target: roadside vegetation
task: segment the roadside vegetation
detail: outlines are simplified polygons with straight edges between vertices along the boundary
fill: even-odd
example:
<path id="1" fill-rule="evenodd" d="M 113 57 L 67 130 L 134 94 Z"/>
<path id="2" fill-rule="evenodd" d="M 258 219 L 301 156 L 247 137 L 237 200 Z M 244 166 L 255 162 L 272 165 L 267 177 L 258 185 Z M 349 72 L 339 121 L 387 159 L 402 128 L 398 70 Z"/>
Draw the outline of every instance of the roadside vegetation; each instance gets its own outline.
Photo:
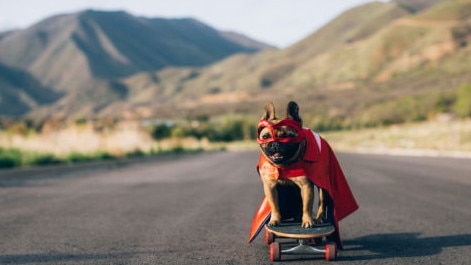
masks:
<path id="1" fill-rule="evenodd" d="M 90 153 L 82 153 L 74 152 L 65 156 L 61 156 L 45 152 L 35 152 L 13 148 L 0 148 L 0 169 L 5 168 L 9 168 L 31 166 L 38 166 L 60 164 L 70 164 L 96 161 L 117 160 L 127 158 L 133 158 L 182 153 L 199 152 L 203 150 L 197 149 L 193 149 L 175 148 L 171 150 L 156 152 L 145 152 L 141 150 L 136 150 L 128 152 L 123 155 L 115 155 L 105 151 L 101 151 Z"/>
<path id="2" fill-rule="evenodd" d="M 163 120 L 122 121 L 108 119 L 91 121 L 83 118 L 78 118 L 73 121 L 57 120 L 39 121 L 0 119 L 0 168 L 8 168 L 38 165 L 65 164 L 136 157 L 154 156 L 163 154 L 240 148 L 244 146 L 257 147 L 249 144 L 255 139 L 258 115 L 249 116 L 226 114 L 219 116 L 200 115 L 181 119 Z M 381 148 L 396 148 L 456 151 L 471 151 L 471 84 L 464 84 L 454 91 L 432 93 L 426 96 L 405 96 L 368 106 L 364 106 L 365 112 L 356 118 L 341 116 L 329 117 L 306 110 L 301 112 L 306 125 L 332 139 L 339 150 L 353 150 Z"/>

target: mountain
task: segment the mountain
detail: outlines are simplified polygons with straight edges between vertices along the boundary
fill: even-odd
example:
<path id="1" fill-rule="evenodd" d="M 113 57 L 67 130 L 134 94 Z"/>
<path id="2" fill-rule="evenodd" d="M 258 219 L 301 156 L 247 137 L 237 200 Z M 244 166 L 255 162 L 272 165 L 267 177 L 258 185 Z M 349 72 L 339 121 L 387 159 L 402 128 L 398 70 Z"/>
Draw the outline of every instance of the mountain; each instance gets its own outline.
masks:
<path id="1" fill-rule="evenodd" d="M 84 85 L 101 87 L 103 83 L 112 87 L 107 80 L 125 77 L 141 72 L 154 71 L 170 66 L 201 66 L 210 64 L 236 53 L 244 52 L 251 53 L 270 47 L 264 44 L 233 33 L 221 32 L 192 18 L 172 19 L 150 18 L 135 17 L 123 11 L 109 12 L 87 10 L 79 13 L 50 17 L 26 29 L 0 35 L 0 62 L 6 65 L 27 71 L 45 85 L 62 92 L 81 94 Z"/>
<path id="2" fill-rule="evenodd" d="M 40 106 L 47 105 L 53 103 L 61 97 L 61 94 L 56 92 L 50 88 L 44 86 L 37 80 L 27 72 L 0 64 L 0 113 L 7 115 L 18 115 L 34 109 Z"/>
<path id="3" fill-rule="evenodd" d="M 150 74 L 141 74 L 122 80 L 136 92 L 126 102 L 116 102 L 103 109 L 103 114 L 108 115 L 124 109 L 138 117 L 158 114 L 163 116 L 172 114 L 189 115 L 224 113 L 257 113 L 265 101 L 286 102 L 289 98 L 299 101 L 306 112 L 306 120 L 311 120 L 311 124 L 332 127 L 370 126 L 378 124 L 424 119 L 436 115 L 436 111 L 448 111 L 453 103 L 456 91 L 461 84 L 471 82 L 468 63 L 471 58 L 471 39 L 470 0 L 448 1 L 417 1 L 409 1 L 409 6 L 405 7 L 403 1 L 371 2 L 346 11 L 320 29 L 299 42 L 283 50 L 270 50 L 251 55 L 236 55 L 204 68 L 168 69 Z"/>
<path id="4" fill-rule="evenodd" d="M 147 113 L 166 113 L 165 103 L 185 109 L 197 107 L 199 113 L 216 110 L 253 111 L 265 100 L 273 100 L 274 97 L 283 98 L 290 97 L 295 89 L 305 96 L 305 84 L 300 84 L 297 78 L 293 79 L 293 75 L 320 55 L 359 39 L 367 37 L 399 17 L 409 15 L 407 11 L 394 4 L 375 2 L 349 10 L 335 19 L 319 30 L 298 43 L 283 50 L 269 50 L 252 55 L 243 54 L 232 56 L 222 61 L 203 68 L 195 69 L 168 69 L 154 74 L 159 78 L 154 78 L 148 74 L 142 74 L 123 80 L 127 84 L 146 96 L 139 95 L 131 96 L 132 100 L 125 102 L 117 102 L 109 106 L 106 115 L 113 113 L 122 108 L 132 109 L 131 101 L 141 109 L 144 105 L 158 108 Z M 305 73 L 312 75 L 309 69 Z M 373 25 L 370 30 L 367 25 Z"/>
<path id="5" fill-rule="evenodd" d="M 82 115 L 98 117 L 139 118 L 154 118 L 191 117 L 206 115 L 213 117 L 229 113 L 258 114 L 265 101 L 274 101 L 277 105 L 293 99 L 300 103 L 306 123 L 317 128 L 334 128 L 364 126 L 423 119 L 435 115 L 437 111 L 449 111 L 461 83 L 471 83 L 468 63 L 471 59 L 471 0 L 394 0 L 389 2 L 371 2 L 346 11 L 299 42 L 282 50 L 268 49 L 254 53 L 238 53 L 195 66 L 191 63 L 183 65 L 176 59 L 164 67 L 157 58 L 153 69 L 148 61 L 152 58 L 147 45 L 154 37 L 144 40 L 130 30 L 121 30 L 98 19 L 82 21 L 78 17 L 101 14 L 95 11 L 51 18 L 51 20 L 61 20 L 61 30 L 54 31 L 57 35 L 41 34 L 31 28 L 20 34 L 35 34 L 34 41 L 12 45 L 22 52 L 14 56 L 17 67 L 26 69 L 46 85 L 65 94 L 56 102 L 35 110 L 34 115 Z M 193 37 L 191 43 L 197 48 L 199 42 L 190 32 L 180 31 L 176 21 L 164 21 L 173 25 L 168 32 L 160 31 L 159 35 L 171 39 L 168 34 L 178 32 L 178 36 Z M 2 52 L 5 42 L 18 33 L 10 33 L 0 41 L 0 61 L 5 62 L 16 51 L 10 47 L 9 53 Z M 244 37 L 217 31 L 218 37 L 244 47 Z M 151 25 L 161 20 L 137 18 L 130 16 L 129 20 Z M 201 47 L 196 54 L 219 54 L 218 49 Z M 162 53 L 155 52 L 160 60 L 165 55 L 173 53 L 162 46 L 157 46 Z M 68 57 L 52 57 L 51 54 L 61 54 L 60 50 L 67 50 Z M 69 40 L 62 45 L 49 45 L 62 38 Z M 134 38 L 141 40 L 131 45 L 127 42 Z M 71 89 L 72 80 L 82 81 Z M 69 69 L 52 75 L 54 69 Z M 249 47 L 258 47 L 254 41 L 249 41 Z M 114 12 L 106 15 L 130 15 Z M 40 68 L 34 66 L 42 62 L 46 63 Z M 51 65 L 51 69 L 43 69 L 46 65 Z M 29 49 L 20 49 L 24 45 Z"/>

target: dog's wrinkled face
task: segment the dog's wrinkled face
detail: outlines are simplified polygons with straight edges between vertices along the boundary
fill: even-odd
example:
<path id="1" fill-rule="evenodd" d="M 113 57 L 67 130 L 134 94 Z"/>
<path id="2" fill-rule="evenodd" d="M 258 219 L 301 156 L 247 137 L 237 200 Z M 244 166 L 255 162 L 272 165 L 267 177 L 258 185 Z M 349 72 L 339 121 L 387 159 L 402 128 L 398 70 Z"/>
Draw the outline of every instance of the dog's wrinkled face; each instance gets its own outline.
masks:
<path id="1" fill-rule="evenodd" d="M 269 160 L 278 165 L 286 165 L 290 162 L 294 160 L 295 155 L 299 149 L 300 143 L 286 143 L 278 142 L 274 141 L 274 142 L 265 143 L 260 145 L 262 150 L 265 154 Z M 291 129 L 287 129 L 288 133 Z M 279 133 L 284 133 L 283 131 Z"/>
<path id="2" fill-rule="evenodd" d="M 258 130 L 258 137 L 257 141 L 260 145 L 261 149 L 267 158 L 273 163 L 281 166 L 286 165 L 298 160 L 304 145 L 304 135 L 302 129 L 302 121 L 298 114 L 299 109 L 297 104 L 294 102 L 289 102 L 287 110 L 287 117 L 281 120 L 276 118 L 273 104 L 271 102 L 265 106 L 265 113 L 259 123 Z"/>

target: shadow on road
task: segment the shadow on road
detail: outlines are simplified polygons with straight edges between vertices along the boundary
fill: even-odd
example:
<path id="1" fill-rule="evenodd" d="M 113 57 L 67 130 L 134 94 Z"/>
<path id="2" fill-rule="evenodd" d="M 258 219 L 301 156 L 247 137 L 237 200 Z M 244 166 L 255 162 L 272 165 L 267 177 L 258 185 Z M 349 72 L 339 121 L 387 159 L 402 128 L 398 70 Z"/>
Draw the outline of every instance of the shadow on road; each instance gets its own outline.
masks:
<path id="1" fill-rule="evenodd" d="M 420 233 L 396 233 L 394 234 L 380 234 L 370 235 L 354 239 L 344 241 L 344 248 L 343 252 L 348 252 L 339 259 L 339 261 L 367 260 L 376 259 L 382 259 L 400 257 L 412 257 L 429 256 L 437 254 L 443 251 L 444 248 L 466 246 L 471 246 L 471 234 L 454 235 L 431 237 L 420 237 Z M 363 254 L 365 250 L 372 254 L 355 256 L 354 251 L 361 251 Z"/>

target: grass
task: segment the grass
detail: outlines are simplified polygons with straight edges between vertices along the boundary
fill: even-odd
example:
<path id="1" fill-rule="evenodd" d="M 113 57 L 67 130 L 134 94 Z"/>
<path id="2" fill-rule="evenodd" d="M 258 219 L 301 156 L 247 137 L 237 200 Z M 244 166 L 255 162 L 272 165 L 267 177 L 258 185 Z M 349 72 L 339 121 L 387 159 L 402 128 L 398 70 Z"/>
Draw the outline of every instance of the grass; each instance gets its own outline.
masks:
<path id="1" fill-rule="evenodd" d="M 120 156 L 113 155 L 107 152 L 103 151 L 88 153 L 73 152 L 64 156 L 59 156 L 49 153 L 34 152 L 22 150 L 15 148 L 0 148 L 0 169 L 5 168 L 11 168 L 29 166 L 37 166 L 59 164 L 70 164 L 87 162 L 129 158 L 147 157 L 159 155 L 178 154 L 200 152 L 204 150 L 200 148 L 192 149 L 194 148 L 187 149 L 180 147 L 175 147 L 175 148 L 163 151 L 154 152 L 154 151 L 145 152 L 139 149 L 128 152 Z"/>
<path id="2" fill-rule="evenodd" d="M 397 151 L 420 151 L 438 154 L 452 154 L 454 153 L 471 154 L 471 119 L 463 120 L 439 120 L 388 126 L 377 128 L 332 132 L 327 132 L 322 134 L 332 145 L 334 149 L 343 151 L 364 152 L 385 152 L 385 153 Z"/>
<path id="3" fill-rule="evenodd" d="M 10 168 L 23 166 L 40 165 L 52 164 L 63 163 L 66 161 L 57 157 L 52 154 L 46 153 L 33 152 L 23 151 L 19 149 L 15 148 L 0 148 L 0 168 Z"/>
<path id="4" fill-rule="evenodd" d="M 64 157 L 60 157 L 50 153 L 42 152 L 35 152 L 22 150 L 15 148 L 0 148 L 0 168 L 10 168 L 27 166 L 48 165 L 57 164 L 76 163 L 110 159 L 114 157 L 104 152 L 87 154 L 74 152 Z"/>
<path id="5" fill-rule="evenodd" d="M 180 154 L 205 150 L 214 150 L 206 141 L 193 138 L 180 138 L 174 137 L 167 139 L 154 140 L 151 136 L 149 131 L 144 128 L 137 122 L 126 122 L 110 127 L 102 128 L 90 123 L 70 124 L 65 124 L 58 128 L 38 132 L 22 133 L 26 130 L 15 131 L 9 130 L 0 131 L 0 168 L 8 168 L 43 165 L 80 163 L 85 162 L 147 157 L 157 155 Z"/>

